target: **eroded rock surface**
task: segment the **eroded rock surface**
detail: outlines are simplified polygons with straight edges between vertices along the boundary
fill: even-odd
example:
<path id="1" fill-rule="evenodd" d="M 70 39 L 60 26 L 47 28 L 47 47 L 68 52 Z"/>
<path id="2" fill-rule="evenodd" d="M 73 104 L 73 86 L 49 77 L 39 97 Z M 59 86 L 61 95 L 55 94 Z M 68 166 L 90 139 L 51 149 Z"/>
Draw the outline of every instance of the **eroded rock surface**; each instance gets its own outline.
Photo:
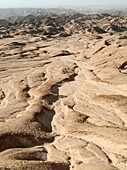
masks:
<path id="1" fill-rule="evenodd" d="M 91 30 L 84 29 L 85 21 L 77 26 L 78 30 L 67 36 L 59 36 L 58 27 L 56 35 L 52 33 L 53 29 L 48 29 L 52 37 L 39 33 L 29 33 L 24 24 L 20 30 L 18 25 L 16 30 L 14 25 L 10 26 L 11 37 L 0 39 L 0 170 L 6 169 L 15 170 L 19 169 L 48 170 L 127 170 L 127 48 L 126 39 L 127 33 L 124 28 L 123 33 L 116 31 L 110 32 L 103 23 L 100 28 L 92 26 Z M 70 28 L 70 21 L 64 25 L 64 31 Z M 77 22 L 77 17 L 81 20 L 83 16 L 75 16 L 74 21 Z M 51 25 L 49 17 L 45 22 Z M 115 19 L 109 15 L 110 21 Z M 2 27 L 2 32 L 7 29 Z M 105 22 L 105 18 L 101 18 L 101 20 Z M 20 35 L 23 29 L 24 34 Z M 86 18 L 86 26 L 88 21 Z M 76 28 L 73 21 L 74 28 Z"/>

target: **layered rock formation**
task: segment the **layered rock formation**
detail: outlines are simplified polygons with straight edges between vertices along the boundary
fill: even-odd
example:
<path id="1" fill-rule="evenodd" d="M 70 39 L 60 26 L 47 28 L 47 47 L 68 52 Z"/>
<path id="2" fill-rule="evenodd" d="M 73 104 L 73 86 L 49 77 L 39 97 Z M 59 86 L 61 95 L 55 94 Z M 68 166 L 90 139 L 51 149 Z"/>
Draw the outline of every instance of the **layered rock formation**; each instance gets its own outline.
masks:
<path id="1" fill-rule="evenodd" d="M 41 170 L 127 170 L 127 118 L 126 114 L 127 100 L 127 45 L 126 18 L 120 18 L 104 15 L 94 15 L 86 16 L 79 14 L 68 15 L 39 16 L 38 18 L 29 16 L 18 21 L 12 22 L 1 27 L 0 30 L 1 37 L 0 42 L 0 152 L 0 169 L 3 170 L 7 169 L 14 170 L 26 169 Z M 120 29 L 113 29 L 113 25 Z"/>

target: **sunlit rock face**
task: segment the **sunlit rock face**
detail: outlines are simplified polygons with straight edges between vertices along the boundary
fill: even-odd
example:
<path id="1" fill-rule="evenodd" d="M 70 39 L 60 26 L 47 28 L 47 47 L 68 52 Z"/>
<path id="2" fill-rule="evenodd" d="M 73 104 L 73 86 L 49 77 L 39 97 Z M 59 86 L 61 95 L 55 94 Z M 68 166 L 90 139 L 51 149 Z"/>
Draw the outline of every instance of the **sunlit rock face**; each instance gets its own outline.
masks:
<path id="1" fill-rule="evenodd" d="M 36 17 L 30 15 L 26 17 L 12 18 L 9 22 L 2 20 L 0 30 L 0 125 L 0 169 L 20 170 L 24 169 L 41 170 L 127 170 L 127 40 L 127 18 L 122 18 L 114 17 L 110 15 L 84 15 L 77 13 L 66 13 L 60 15 L 40 16 Z"/>

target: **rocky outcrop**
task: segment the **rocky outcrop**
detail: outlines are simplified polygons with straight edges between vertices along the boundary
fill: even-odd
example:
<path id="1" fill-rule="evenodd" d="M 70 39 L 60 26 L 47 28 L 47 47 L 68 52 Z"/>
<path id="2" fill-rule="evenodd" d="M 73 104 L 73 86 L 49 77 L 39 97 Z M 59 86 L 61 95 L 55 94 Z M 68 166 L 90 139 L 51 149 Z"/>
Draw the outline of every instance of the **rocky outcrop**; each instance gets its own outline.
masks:
<path id="1" fill-rule="evenodd" d="M 84 34 L 88 32 L 95 35 L 108 33 L 112 34 L 116 32 L 126 32 L 127 30 L 126 18 L 114 17 L 110 15 L 104 14 L 98 14 L 84 15 L 73 11 L 73 12 L 58 15 L 54 14 L 48 14 L 44 15 L 40 14 L 38 16 L 34 15 L 30 15 L 23 17 L 11 17 L 7 19 L 9 20 L 1 20 L 0 24 L 0 34 L 4 34 L 5 35 L 0 38 L 5 38 L 17 35 L 23 35 L 28 34 L 34 36 L 41 36 L 54 37 L 58 36 L 63 37 L 67 37 L 76 33 L 80 33 Z"/>

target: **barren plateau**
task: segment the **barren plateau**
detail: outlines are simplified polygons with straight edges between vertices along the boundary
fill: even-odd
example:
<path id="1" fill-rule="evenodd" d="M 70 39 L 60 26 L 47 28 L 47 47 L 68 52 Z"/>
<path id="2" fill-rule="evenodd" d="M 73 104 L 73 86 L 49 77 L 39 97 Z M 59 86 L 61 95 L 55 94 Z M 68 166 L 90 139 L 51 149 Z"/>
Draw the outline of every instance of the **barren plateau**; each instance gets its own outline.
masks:
<path id="1" fill-rule="evenodd" d="M 12 17 L 8 20 L 2 20 L 0 25 L 0 122 L 0 170 L 21 170 L 25 169 L 40 170 L 127 170 L 127 18 L 117 17 L 106 14 L 94 15 L 85 15 L 77 13 L 70 14 L 35 16 L 30 15 L 26 17 Z"/>

